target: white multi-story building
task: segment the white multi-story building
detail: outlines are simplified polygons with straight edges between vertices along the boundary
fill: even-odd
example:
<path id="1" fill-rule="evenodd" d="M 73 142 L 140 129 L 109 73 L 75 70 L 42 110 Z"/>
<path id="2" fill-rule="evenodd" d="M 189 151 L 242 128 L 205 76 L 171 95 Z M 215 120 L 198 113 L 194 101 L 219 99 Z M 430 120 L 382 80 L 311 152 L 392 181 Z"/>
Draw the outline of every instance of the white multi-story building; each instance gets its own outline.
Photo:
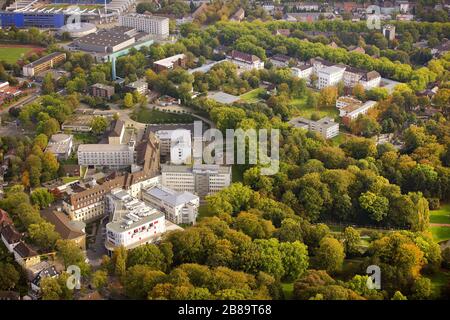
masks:
<path id="1" fill-rule="evenodd" d="M 159 239 L 166 230 L 165 215 L 160 211 L 133 197 L 122 189 L 115 189 L 106 197 L 107 201 L 107 210 L 110 215 L 110 221 L 106 226 L 106 237 L 105 246 L 110 253 L 120 246 L 124 246 L 127 250 L 144 244 L 151 243 Z"/>
<path id="2" fill-rule="evenodd" d="M 170 156 L 170 162 L 173 164 L 186 164 L 191 163 L 192 153 L 192 144 L 191 131 L 184 129 L 178 129 L 174 130 L 159 130 L 155 132 L 156 137 L 160 140 L 160 152 L 161 156 L 165 157 Z"/>
<path id="3" fill-rule="evenodd" d="M 353 87 L 357 84 L 361 84 L 364 88 L 364 89 L 368 90 L 379 86 L 381 81 L 381 76 L 378 72 L 374 71 L 367 72 L 364 70 L 347 66 L 344 73 L 343 77 L 344 85 L 348 87 Z"/>
<path id="4" fill-rule="evenodd" d="M 289 124 L 297 128 L 300 128 L 316 132 L 326 139 L 333 138 L 339 134 L 339 124 L 334 121 L 335 120 L 328 117 L 325 117 L 317 121 L 310 120 L 302 117 L 298 117 L 290 120 Z"/>
<path id="5" fill-rule="evenodd" d="M 46 151 L 53 153 L 58 159 L 63 160 L 68 159 L 72 151 L 73 143 L 73 137 L 72 135 L 64 134 L 55 134 L 51 136 L 51 137 L 45 150 Z"/>
<path id="6" fill-rule="evenodd" d="M 329 86 L 334 86 L 338 84 L 343 78 L 344 72 L 345 72 L 345 68 L 336 66 L 329 66 L 327 67 L 321 68 L 318 73 L 318 84 L 317 82 L 318 89 L 322 89 Z"/>
<path id="7" fill-rule="evenodd" d="M 264 68 L 264 62 L 258 57 L 254 55 L 234 50 L 232 50 L 232 52 L 227 57 L 228 60 L 235 64 L 240 68 L 245 70 L 262 69 Z"/>
<path id="8" fill-rule="evenodd" d="M 78 164 L 82 166 L 107 166 L 111 168 L 121 168 L 133 165 L 135 157 L 134 146 L 126 144 L 86 144 L 78 146 Z"/>
<path id="9" fill-rule="evenodd" d="M 145 14 L 129 13 L 131 14 L 123 15 L 119 16 L 119 25 L 122 26 L 135 28 L 136 30 L 154 35 L 160 38 L 167 38 L 169 35 L 169 18 L 153 15 Z"/>
<path id="10" fill-rule="evenodd" d="M 363 115 L 365 114 L 376 105 L 376 102 L 374 101 L 369 100 L 364 103 L 358 104 L 350 104 L 340 109 L 340 115 L 342 118 L 343 124 L 344 122 L 347 126 L 352 121 L 356 119 L 359 115 Z"/>
<path id="11" fill-rule="evenodd" d="M 126 84 L 126 89 L 131 92 L 137 91 L 138 93 L 142 95 L 146 95 L 148 91 L 148 84 L 146 80 L 144 79 L 139 79 L 139 80 L 132 82 L 127 85 Z"/>
<path id="12" fill-rule="evenodd" d="M 313 66 L 308 64 L 304 64 L 306 65 L 301 65 L 296 67 L 292 67 L 291 70 L 293 76 L 303 79 L 305 79 L 307 83 L 310 83 L 310 79 L 312 74 L 313 74 Z"/>
<path id="13" fill-rule="evenodd" d="M 189 192 L 178 192 L 163 186 L 156 186 L 142 191 L 142 200 L 154 206 L 164 212 L 167 220 L 177 224 L 195 224 L 198 213 L 198 209 L 200 200 L 199 197 Z"/>
<path id="14" fill-rule="evenodd" d="M 225 166 L 201 164 L 197 164 L 193 166 L 173 165 L 161 165 L 161 181 L 162 185 L 171 189 L 178 191 L 185 191 L 197 194 L 200 198 L 210 194 L 213 194 L 230 185 L 231 181 L 231 166 Z"/>

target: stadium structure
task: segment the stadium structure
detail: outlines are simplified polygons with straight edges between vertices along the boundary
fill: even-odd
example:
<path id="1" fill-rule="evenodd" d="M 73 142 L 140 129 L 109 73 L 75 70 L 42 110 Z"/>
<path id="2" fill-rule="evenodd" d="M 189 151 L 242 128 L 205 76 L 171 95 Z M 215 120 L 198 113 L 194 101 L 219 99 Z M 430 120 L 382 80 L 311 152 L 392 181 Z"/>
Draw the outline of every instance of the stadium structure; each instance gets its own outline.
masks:
<path id="1" fill-rule="evenodd" d="M 6 10 L 0 12 L 0 25 L 2 28 L 14 26 L 18 28 L 27 28 L 32 27 L 56 29 L 68 24 L 76 22 L 103 23 L 111 21 L 115 19 L 135 4 L 136 0 L 54 0 L 51 2 L 39 0 L 17 0 L 7 7 Z"/>

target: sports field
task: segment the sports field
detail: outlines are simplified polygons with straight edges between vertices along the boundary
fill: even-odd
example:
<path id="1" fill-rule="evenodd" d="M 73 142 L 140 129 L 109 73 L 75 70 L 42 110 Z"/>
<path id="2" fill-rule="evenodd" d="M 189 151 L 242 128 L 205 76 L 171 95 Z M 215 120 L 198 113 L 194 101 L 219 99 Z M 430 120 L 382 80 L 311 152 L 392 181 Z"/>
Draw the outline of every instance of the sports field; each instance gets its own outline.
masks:
<path id="1" fill-rule="evenodd" d="M 23 58 L 29 55 L 33 52 L 38 52 L 44 50 L 44 48 L 37 47 L 24 45 L 10 45 L 0 44 L 0 61 L 4 61 L 8 63 L 14 63 Z"/>

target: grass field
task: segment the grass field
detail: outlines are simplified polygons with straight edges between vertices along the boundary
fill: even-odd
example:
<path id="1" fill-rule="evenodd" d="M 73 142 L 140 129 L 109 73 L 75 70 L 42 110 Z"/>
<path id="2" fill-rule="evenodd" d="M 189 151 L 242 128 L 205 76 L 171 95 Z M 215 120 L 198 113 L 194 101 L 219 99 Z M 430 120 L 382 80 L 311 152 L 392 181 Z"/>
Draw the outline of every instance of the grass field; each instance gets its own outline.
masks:
<path id="1" fill-rule="evenodd" d="M 443 204 L 440 209 L 436 210 L 430 210 L 430 223 L 450 224 L 450 204 Z"/>
<path id="2" fill-rule="evenodd" d="M 144 123 L 160 124 L 165 123 L 191 123 L 196 119 L 192 116 L 187 114 L 180 114 L 164 112 L 157 110 L 151 110 L 142 108 L 136 113 L 138 114 L 133 115 L 133 119 L 139 122 Z"/>
<path id="3" fill-rule="evenodd" d="M 431 226 L 430 229 L 431 232 L 434 240 L 437 242 L 446 241 L 446 240 L 450 240 L 450 227 L 440 226 Z"/>
<path id="4" fill-rule="evenodd" d="M 27 55 L 34 50 L 32 49 L 34 48 L 20 47 L 16 47 L 12 46 L 10 47 L 0 47 L 0 61 L 4 61 L 8 63 L 14 63 L 18 60 Z"/>
<path id="5" fill-rule="evenodd" d="M 450 204 L 442 204 L 440 209 L 436 210 L 430 210 L 430 223 L 441 224 L 450 224 Z M 430 228 L 433 238 L 436 242 L 447 241 L 445 240 L 450 240 L 450 226 L 431 226 Z"/>
<path id="6" fill-rule="evenodd" d="M 338 117 L 338 111 L 336 107 L 328 108 L 314 108 L 310 106 L 306 105 L 306 98 L 292 99 L 289 104 L 293 109 L 292 113 L 294 117 L 303 117 L 311 120 L 312 115 L 315 114 L 322 118 L 327 116 L 333 118 Z"/>
<path id="7" fill-rule="evenodd" d="M 80 177 L 62 177 L 62 180 L 64 184 L 66 184 L 80 179 Z"/>
<path id="8" fill-rule="evenodd" d="M 263 88 L 258 88 L 253 90 L 252 90 L 244 94 L 239 97 L 243 102 L 250 103 L 255 103 L 259 101 L 260 100 L 259 95 L 267 90 Z"/>

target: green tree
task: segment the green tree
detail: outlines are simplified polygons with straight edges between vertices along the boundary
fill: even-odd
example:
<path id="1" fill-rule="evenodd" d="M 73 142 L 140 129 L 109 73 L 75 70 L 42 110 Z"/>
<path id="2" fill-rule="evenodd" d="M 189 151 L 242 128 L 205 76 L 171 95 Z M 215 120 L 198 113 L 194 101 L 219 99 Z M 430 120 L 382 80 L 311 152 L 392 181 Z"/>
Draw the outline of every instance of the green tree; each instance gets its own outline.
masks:
<path id="1" fill-rule="evenodd" d="M 105 117 L 97 116 L 93 118 L 91 122 L 92 131 L 96 134 L 99 134 L 104 133 L 108 126 L 108 122 L 106 118 Z"/>
<path id="2" fill-rule="evenodd" d="M 369 191 L 362 194 L 359 198 L 359 203 L 362 209 L 363 209 L 368 213 L 370 218 L 375 221 L 378 222 L 382 221 L 388 212 L 389 206 L 389 201 L 386 197 L 378 195 Z"/>
<path id="3" fill-rule="evenodd" d="M 54 195 L 49 192 L 47 188 L 36 188 L 31 192 L 30 197 L 31 202 L 33 205 L 37 205 L 42 209 L 48 207 L 54 200 Z"/>
<path id="4" fill-rule="evenodd" d="M 19 273 L 12 264 L 4 262 L 0 262 L 0 290 L 3 290 L 8 291 L 14 289 L 17 285 L 20 278 L 20 274 Z"/>
<path id="5" fill-rule="evenodd" d="M 344 247 L 346 255 L 347 256 L 353 256 L 359 253 L 358 247 L 361 240 L 360 236 L 360 232 L 352 227 L 345 227 L 343 235 Z"/>
<path id="6" fill-rule="evenodd" d="M 126 93 L 124 98 L 123 103 L 124 107 L 130 109 L 128 108 L 132 108 L 134 106 L 133 95 L 130 93 Z"/>
<path id="7" fill-rule="evenodd" d="M 284 279 L 288 281 L 292 281 L 303 275 L 307 268 L 309 264 L 308 259 L 308 253 L 306 245 L 305 245 L 299 241 L 293 242 L 286 242 L 280 243 L 280 250 L 284 271 Z"/>
<path id="8" fill-rule="evenodd" d="M 30 238 L 34 243 L 42 248 L 49 249 L 53 248 L 57 240 L 60 239 L 60 235 L 54 230 L 56 228 L 53 224 L 43 221 L 37 224 L 31 224 L 28 229 L 28 231 Z"/>
<path id="9" fill-rule="evenodd" d="M 329 237 L 324 237 L 320 242 L 319 247 L 316 252 L 316 264 L 319 268 L 328 271 L 326 272 L 334 273 L 340 271 L 342 268 L 345 256 L 344 247 L 337 239 Z"/>
<path id="10" fill-rule="evenodd" d="M 92 274 L 91 282 L 93 286 L 97 289 L 101 289 L 105 287 L 107 285 L 108 281 L 108 275 L 106 271 L 102 270 L 98 270 Z"/>
<path id="11" fill-rule="evenodd" d="M 127 265 L 130 267 L 136 265 L 146 265 L 156 270 L 164 270 L 164 254 L 160 251 L 158 247 L 152 244 L 145 244 L 147 245 L 140 246 L 136 248 L 129 251 Z"/>

